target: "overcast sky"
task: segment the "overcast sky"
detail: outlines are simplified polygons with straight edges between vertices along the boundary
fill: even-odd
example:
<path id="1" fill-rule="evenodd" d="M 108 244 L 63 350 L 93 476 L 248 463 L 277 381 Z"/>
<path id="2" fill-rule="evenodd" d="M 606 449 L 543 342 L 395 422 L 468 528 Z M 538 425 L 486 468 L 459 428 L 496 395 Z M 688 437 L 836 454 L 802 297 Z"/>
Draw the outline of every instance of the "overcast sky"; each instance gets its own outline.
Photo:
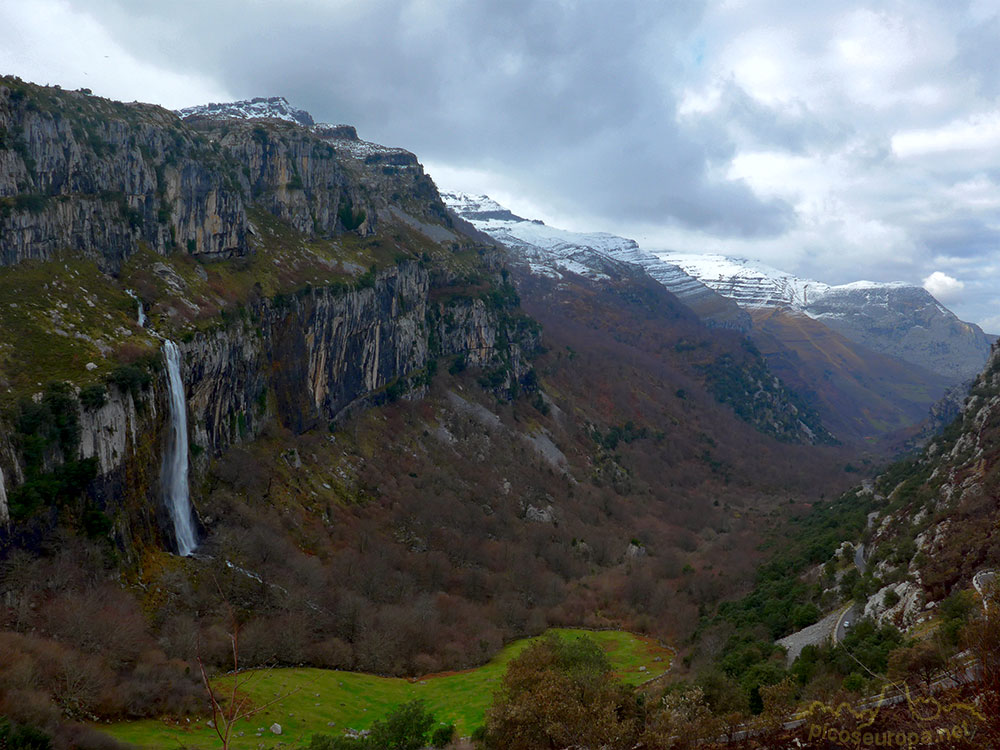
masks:
<path id="1" fill-rule="evenodd" d="M 860 279 L 922 283 L 962 317 L 1000 331 L 1000 0 L 855 2 L 782 0 L 283 0 L 20 0 L 0 3 L 0 72 L 124 100 L 140 99 L 174 108 L 211 101 L 281 94 L 322 121 L 354 123 L 362 138 L 415 151 L 440 188 L 488 193 L 519 213 L 570 229 L 608 231 L 635 238 L 647 249 L 718 252 L 757 258 L 785 270 L 833 284 Z"/>

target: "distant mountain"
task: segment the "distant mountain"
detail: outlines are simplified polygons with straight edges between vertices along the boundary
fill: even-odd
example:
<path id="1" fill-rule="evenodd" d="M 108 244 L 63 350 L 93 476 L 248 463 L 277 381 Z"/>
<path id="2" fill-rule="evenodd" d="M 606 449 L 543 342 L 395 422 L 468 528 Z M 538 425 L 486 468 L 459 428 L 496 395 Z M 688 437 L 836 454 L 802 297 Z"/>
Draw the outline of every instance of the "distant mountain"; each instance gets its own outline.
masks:
<path id="1" fill-rule="evenodd" d="M 962 321 L 923 288 L 904 284 L 873 284 L 866 281 L 829 288 L 827 293 L 805 308 L 806 314 L 853 340 L 874 349 L 922 366 L 959 382 L 967 381 L 981 370 L 990 353 L 991 338 L 976 325 Z"/>
<path id="2" fill-rule="evenodd" d="M 954 382 L 963 382 L 972 378 L 981 370 L 989 355 L 991 338 L 975 324 L 963 322 L 922 287 L 900 282 L 881 282 L 861 281 L 835 286 L 801 278 L 756 262 L 722 256 L 666 253 L 658 256 L 667 263 L 675 264 L 704 284 L 748 310 L 777 309 L 803 314 L 820 322 L 854 342 L 927 369 Z"/>
<path id="3" fill-rule="evenodd" d="M 921 288 L 899 283 L 879 284 L 862 282 L 835 287 L 753 262 L 716 255 L 657 254 L 641 249 L 635 241 L 609 234 L 570 232 L 520 217 L 487 196 L 443 192 L 442 199 L 456 215 L 516 253 L 537 277 L 562 278 L 568 273 L 607 283 L 621 277 L 620 264 L 639 269 L 666 288 L 710 325 L 736 329 L 750 335 L 777 376 L 806 399 L 840 440 L 866 442 L 910 438 L 949 386 L 967 379 L 982 367 L 990 341 L 977 327 L 963 323 Z"/>
<path id="4" fill-rule="evenodd" d="M 314 126 L 315 122 L 308 112 L 294 107 L 283 97 L 256 98 L 226 103 L 212 103 L 194 106 L 178 110 L 177 114 L 183 118 L 199 117 L 222 120 L 229 119 L 278 119 L 296 123 L 308 127 Z"/>
<path id="5" fill-rule="evenodd" d="M 534 274 L 560 278 L 565 271 L 593 279 L 608 279 L 608 263 L 636 265 L 679 298 L 703 320 L 710 325 L 747 331 L 750 327 L 750 317 L 735 304 L 685 272 L 676 265 L 662 260 L 644 250 L 633 240 L 606 233 L 579 233 L 547 226 L 541 221 L 521 218 L 485 195 L 476 196 L 454 192 L 442 192 L 442 198 L 455 214 L 505 246 L 517 251 L 518 255 L 526 261 Z"/>

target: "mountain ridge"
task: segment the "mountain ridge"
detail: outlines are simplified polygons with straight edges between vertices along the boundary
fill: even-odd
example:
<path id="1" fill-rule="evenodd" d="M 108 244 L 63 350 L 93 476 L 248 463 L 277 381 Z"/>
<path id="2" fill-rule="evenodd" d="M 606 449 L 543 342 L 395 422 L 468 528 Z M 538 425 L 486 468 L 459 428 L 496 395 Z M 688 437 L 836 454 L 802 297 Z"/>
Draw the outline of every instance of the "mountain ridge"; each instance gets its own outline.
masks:
<path id="1" fill-rule="evenodd" d="M 988 358 L 992 339 L 975 324 L 962 321 L 923 287 L 905 282 L 877 282 L 861 280 L 839 285 L 832 285 L 799 277 L 755 261 L 711 254 L 699 255 L 671 253 L 657 253 L 665 260 L 676 264 L 711 288 L 747 309 L 788 309 L 808 316 L 823 323 L 849 339 L 878 352 L 886 353 L 930 370 L 955 382 L 969 381 L 979 373 Z"/>
<path id="2" fill-rule="evenodd" d="M 444 191 L 441 198 L 455 214 L 508 248 L 513 248 L 535 273 L 558 276 L 564 271 L 592 278 L 607 277 L 601 269 L 609 261 L 638 267 L 678 297 L 709 325 L 746 331 L 750 328 L 749 316 L 732 303 L 673 264 L 666 263 L 640 248 L 634 240 L 603 232 L 583 233 L 550 227 L 542 222 L 519 217 L 485 195 L 473 196 L 465 193 Z"/>
<path id="3" fill-rule="evenodd" d="M 304 110 L 292 106 L 285 97 L 277 96 L 275 97 L 256 97 L 251 99 L 221 103 L 211 103 L 191 106 L 175 111 L 182 119 L 197 117 L 222 120 L 231 119 L 279 119 L 310 127 L 316 124 L 311 114 Z"/>

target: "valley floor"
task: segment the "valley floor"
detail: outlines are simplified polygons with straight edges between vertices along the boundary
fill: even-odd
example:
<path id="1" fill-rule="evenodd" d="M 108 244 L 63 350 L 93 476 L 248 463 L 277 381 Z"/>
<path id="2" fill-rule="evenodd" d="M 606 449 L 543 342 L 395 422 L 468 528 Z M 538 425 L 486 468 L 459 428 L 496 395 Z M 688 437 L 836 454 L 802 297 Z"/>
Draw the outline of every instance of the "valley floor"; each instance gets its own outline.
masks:
<path id="1" fill-rule="evenodd" d="M 308 744 L 313 734 L 341 734 L 347 729 L 364 730 L 399 704 L 422 698 L 441 723 L 455 723 L 458 736 L 467 736 L 483 723 L 485 711 L 508 663 L 536 639 L 530 638 L 511 643 L 488 663 L 472 670 L 439 674 L 417 679 L 393 678 L 353 672 L 307 668 L 255 670 L 245 691 L 258 706 L 287 695 L 276 704 L 237 726 L 233 749 Z M 674 651 L 646 637 L 619 631 L 591 631 L 579 629 L 554 629 L 547 631 L 565 637 L 589 636 L 604 648 L 613 667 L 624 682 L 635 685 L 660 678 L 669 671 Z M 219 743 L 205 716 L 195 719 L 169 718 L 118 723 L 101 729 L 118 739 L 142 748 L 211 748 Z M 277 722 L 282 728 L 281 736 L 271 732 L 270 727 Z M 228 677 L 216 683 L 223 687 Z"/>

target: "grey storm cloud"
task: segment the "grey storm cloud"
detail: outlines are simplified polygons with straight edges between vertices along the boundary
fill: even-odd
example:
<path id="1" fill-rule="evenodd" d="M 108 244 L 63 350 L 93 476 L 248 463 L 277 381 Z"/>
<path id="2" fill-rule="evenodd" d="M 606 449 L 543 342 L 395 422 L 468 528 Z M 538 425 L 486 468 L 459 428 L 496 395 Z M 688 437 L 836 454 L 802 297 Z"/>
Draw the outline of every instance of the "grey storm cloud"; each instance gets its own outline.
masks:
<path id="1" fill-rule="evenodd" d="M 997 50 L 1000 43 L 1000 17 L 995 16 L 983 22 L 971 25 L 960 33 L 957 41 L 958 53 L 956 61 L 958 69 L 968 75 L 975 81 L 980 94 L 990 98 L 1000 96 L 1000 75 L 998 75 Z"/>
<path id="2" fill-rule="evenodd" d="M 921 224 L 918 235 L 927 248 L 935 254 L 957 258 L 973 259 L 987 257 L 992 253 L 1000 250 L 1000 228 L 996 224 L 977 216 L 955 216 L 932 222 Z"/>
<path id="3" fill-rule="evenodd" d="M 683 78 L 683 64 L 676 53 L 700 20 L 703 4 L 695 1 L 662 3 L 633 0 L 562 2 L 510 1 L 409 2 L 390 0 L 350 3 L 289 2 L 272 5 L 231 1 L 159 3 L 118 0 L 81 0 L 76 5 L 100 14 L 135 55 L 157 55 L 161 63 L 211 73 L 237 97 L 284 95 L 318 119 L 356 124 L 362 137 L 414 150 L 420 158 L 469 167 L 485 163 L 498 172 L 514 175 L 525 190 L 543 200 L 598 217 L 647 221 L 673 220 L 683 226 L 739 236 L 771 235 L 784 231 L 795 216 L 790 206 L 778 199 L 760 200 L 747 185 L 710 174 L 711 161 L 732 152 L 723 138 L 709 141 L 678 126 L 675 82 Z"/>

